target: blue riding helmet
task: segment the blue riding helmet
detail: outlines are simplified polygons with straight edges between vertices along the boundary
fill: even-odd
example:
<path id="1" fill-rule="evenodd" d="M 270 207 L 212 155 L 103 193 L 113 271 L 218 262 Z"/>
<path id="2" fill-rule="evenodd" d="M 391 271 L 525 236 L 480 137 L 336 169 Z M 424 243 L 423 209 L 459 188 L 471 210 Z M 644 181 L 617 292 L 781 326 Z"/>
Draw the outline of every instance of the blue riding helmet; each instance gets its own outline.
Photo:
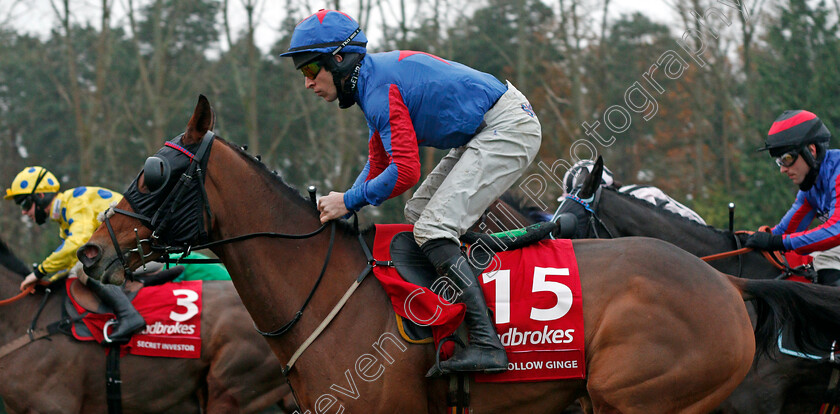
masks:
<path id="1" fill-rule="evenodd" d="M 353 18 L 342 12 L 334 10 L 326 10 L 322 9 L 298 23 L 293 33 L 289 50 L 279 56 L 284 57 L 293 57 L 304 54 L 312 56 L 311 60 L 322 54 L 354 53 L 365 54 L 366 50 L 367 38 L 357 22 Z M 300 62 L 295 58 L 296 67 L 309 62 Z"/>

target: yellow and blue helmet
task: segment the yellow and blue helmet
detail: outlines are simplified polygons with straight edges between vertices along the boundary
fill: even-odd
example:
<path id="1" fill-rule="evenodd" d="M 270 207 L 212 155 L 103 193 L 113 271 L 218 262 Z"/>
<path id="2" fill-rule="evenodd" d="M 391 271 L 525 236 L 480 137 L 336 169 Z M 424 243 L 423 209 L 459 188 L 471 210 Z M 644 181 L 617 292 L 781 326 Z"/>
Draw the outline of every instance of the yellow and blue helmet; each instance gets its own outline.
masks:
<path id="1" fill-rule="evenodd" d="M 16 196 L 24 196 L 36 193 L 55 193 L 59 191 L 60 185 L 57 179 L 51 172 L 40 166 L 31 166 L 23 169 L 14 179 L 10 187 L 6 189 L 4 199 L 9 199 L 16 198 Z"/>

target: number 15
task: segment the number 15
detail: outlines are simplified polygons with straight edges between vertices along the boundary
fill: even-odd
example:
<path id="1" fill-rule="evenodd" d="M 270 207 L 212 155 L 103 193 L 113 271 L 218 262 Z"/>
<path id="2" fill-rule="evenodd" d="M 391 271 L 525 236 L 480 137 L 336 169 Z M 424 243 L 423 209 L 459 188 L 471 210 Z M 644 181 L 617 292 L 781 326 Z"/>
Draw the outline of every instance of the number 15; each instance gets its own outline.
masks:
<path id="1" fill-rule="evenodd" d="M 532 293 L 539 292 L 550 292 L 555 294 L 558 302 L 552 307 L 547 309 L 531 308 L 530 319 L 540 321 L 549 321 L 558 319 L 565 315 L 570 310 L 573 300 L 572 291 L 564 284 L 545 279 L 550 275 L 569 276 L 569 268 L 558 268 L 536 267 L 534 269 Z M 496 324 L 510 323 L 510 305 L 511 301 L 510 282 L 510 270 L 499 270 L 482 274 L 483 283 L 496 282 L 496 295 L 495 314 Z"/>

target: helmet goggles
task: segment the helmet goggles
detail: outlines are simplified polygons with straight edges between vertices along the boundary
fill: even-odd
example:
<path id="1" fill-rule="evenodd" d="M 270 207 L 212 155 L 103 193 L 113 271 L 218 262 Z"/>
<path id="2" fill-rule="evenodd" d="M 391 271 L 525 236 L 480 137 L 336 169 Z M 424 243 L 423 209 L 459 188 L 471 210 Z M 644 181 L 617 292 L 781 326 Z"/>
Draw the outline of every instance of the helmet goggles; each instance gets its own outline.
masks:
<path id="1" fill-rule="evenodd" d="M 786 152 L 779 156 L 775 158 L 775 161 L 778 167 L 791 167 L 797 160 L 799 156 L 799 150 L 793 150 Z"/>

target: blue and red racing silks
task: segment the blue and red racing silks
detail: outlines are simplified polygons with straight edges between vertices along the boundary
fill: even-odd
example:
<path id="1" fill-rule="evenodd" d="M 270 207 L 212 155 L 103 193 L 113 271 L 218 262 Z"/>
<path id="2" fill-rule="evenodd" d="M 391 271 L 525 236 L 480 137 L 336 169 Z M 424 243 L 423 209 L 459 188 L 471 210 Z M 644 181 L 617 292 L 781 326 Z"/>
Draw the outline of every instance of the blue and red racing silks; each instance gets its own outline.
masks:
<path id="1" fill-rule="evenodd" d="M 405 51 L 393 51 L 384 53 L 369 54 L 364 58 L 359 77 L 356 99 L 364 114 L 370 130 L 368 162 L 352 187 L 344 195 L 345 207 L 354 212 L 366 205 L 377 205 L 406 191 L 418 182 L 420 177 L 420 166 L 418 146 L 429 146 L 441 149 L 450 149 L 465 145 L 473 136 L 481 124 L 485 114 L 506 91 L 507 86 L 491 75 L 423 52 Z"/>
<path id="2" fill-rule="evenodd" d="M 785 248 L 801 254 L 827 250 L 840 244 L 840 211 L 838 207 L 838 194 L 840 194 L 840 150 L 829 150 L 826 154 L 813 187 L 807 192 L 799 191 L 793 205 L 778 224 L 772 230 L 773 234 L 786 234 L 783 240 Z M 824 223 L 812 229 L 808 229 L 814 218 L 818 218 Z"/>

